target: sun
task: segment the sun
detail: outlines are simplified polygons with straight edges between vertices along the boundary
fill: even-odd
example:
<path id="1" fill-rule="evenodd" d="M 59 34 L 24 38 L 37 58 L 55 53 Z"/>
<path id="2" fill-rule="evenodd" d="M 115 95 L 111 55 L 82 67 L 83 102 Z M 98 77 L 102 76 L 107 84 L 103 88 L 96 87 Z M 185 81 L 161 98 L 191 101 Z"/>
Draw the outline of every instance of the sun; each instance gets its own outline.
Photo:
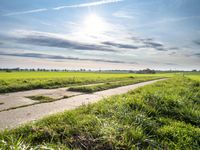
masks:
<path id="1" fill-rule="evenodd" d="M 83 23 L 83 29 L 85 33 L 94 35 L 95 34 L 99 34 L 105 32 L 107 28 L 107 25 L 103 18 L 102 18 L 95 14 L 91 14 L 89 15 L 85 18 L 85 19 Z"/>

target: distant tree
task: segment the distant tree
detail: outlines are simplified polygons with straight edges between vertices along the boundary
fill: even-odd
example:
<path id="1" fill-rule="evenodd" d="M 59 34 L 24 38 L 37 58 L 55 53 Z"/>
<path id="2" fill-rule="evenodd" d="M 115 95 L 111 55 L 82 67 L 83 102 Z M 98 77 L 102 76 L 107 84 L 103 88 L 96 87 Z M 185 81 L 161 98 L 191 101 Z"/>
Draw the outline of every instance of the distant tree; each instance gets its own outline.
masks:
<path id="1" fill-rule="evenodd" d="M 152 70 L 148 68 L 146 69 L 137 71 L 136 73 L 143 74 L 155 74 L 157 72 L 154 70 Z"/>
<path id="2" fill-rule="evenodd" d="M 130 70 L 129 73 L 135 73 L 135 71 Z"/>
<path id="3" fill-rule="evenodd" d="M 5 69 L 5 71 L 9 73 L 10 72 L 12 72 L 12 70 L 10 69 Z"/>

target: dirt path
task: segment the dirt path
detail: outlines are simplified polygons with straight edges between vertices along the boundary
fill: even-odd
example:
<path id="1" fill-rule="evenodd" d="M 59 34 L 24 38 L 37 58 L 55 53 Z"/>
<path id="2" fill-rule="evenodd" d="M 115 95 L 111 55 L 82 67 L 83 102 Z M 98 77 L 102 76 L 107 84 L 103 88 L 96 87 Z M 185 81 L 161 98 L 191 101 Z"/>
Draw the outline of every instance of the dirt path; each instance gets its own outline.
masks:
<path id="1" fill-rule="evenodd" d="M 59 112 L 64 112 L 62 111 L 74 109 L 84 104 L 94 103 L 102 99 L 113 95 L 126 93 L 129 91 L 145 85 L 151 84 L 158 81 L 164 80 L 166 79 L 161 79 L 159 80 L 149 81 L 132 85 L 120 87 L 119 88 L 111 89 L 94 93 L 90 94 L 85 94 L 72 97 L 67 99 L 63 99 L 55 102 L 38 104 L 30 106 L 20 108 L 7 111 L 0 112 L 0 130 L 2 130 L 8 128 L 14 128 L 18 126 L 27 122 L 37 120 L 49 115 Z"/>

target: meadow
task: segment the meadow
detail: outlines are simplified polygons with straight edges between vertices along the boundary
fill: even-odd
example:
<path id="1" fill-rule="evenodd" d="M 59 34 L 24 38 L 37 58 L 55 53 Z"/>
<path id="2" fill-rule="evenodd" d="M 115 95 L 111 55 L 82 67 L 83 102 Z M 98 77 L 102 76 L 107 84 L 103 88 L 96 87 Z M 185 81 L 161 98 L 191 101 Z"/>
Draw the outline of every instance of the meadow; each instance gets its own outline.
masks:
<path id="1" fill-rule="evenodd" d="M 187 149 L 198 150 L 200 146 L 200 82 L 197 80 L 193 80 L 187 77 L 177 76 L 164 81 L 160 81 L 156 83 L 139 88 L 126 94 L 109 97 L 95 104 L 84 106 L 74 110 L 56 114 L 38 121 L 34 123 L 30 123 L 19 128 L 8 131 L 4 131 L 0 133 L 0 149 L 32 149 L 77 149 L 122 149 L 126 150 L 133 149 Z"/>
<path id="2" fill-rule="evenodd" d="M 155 74 L 151 75 L 149 74 L 143 75 L 139 74 L 113 73 L 91 73 L 71 72 L 0 72 L 0 93 L 4 93 L 11 92 L 28 90 L 35 89 L 44 89 L 55 88 L 72 86 L 77 85 L 83 85 L 97 83 L 104 83 L 106 82 L 127 80 L 133 77 L 143 77 L 148 76 L 161 77 L 159 76 L 166 77 L 173 76 L 173 74 Z"/>
<path id="3" fill-rule="evenodd" d="M 191 73 L 185 73 L 184 76 L 191 78 L 191 79 L 200 81 L 200 72 L 195 72 L 197 73 L 193 72 Z"/>

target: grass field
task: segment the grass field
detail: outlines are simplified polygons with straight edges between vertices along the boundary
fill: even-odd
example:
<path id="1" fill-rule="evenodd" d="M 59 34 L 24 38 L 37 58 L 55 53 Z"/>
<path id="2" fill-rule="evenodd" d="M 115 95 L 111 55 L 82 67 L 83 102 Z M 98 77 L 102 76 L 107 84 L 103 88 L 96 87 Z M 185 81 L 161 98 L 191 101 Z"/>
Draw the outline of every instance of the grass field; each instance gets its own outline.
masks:
<path id="1" fill-rule="evenodd" d="M 172 74 L 157 74 L 151 75 L 129 74 L 99 73 L 89 73 L 69 72 L 0 72 L 0 93 L 5 93 L 10 92 L 27 90 L 45 88 L 52 88 L 65 87 L 75 85 L 81 85 L 86 84 L 97 83 L 115 81 L 125 80 L 129 79 L 133 77 L 150 76 L 156 76 L 169 77 L 174 75 Z"/>
<path id="2" fill-rule="evenodd" d="M 10 131 L 5 131 L 0 133 L 0 149 L 10 149 L 10 147 L 14 147 L 16 149 L 28 149 L 32 148 L 39 149 L 51 148 L 56 149 L 123 149 L 127 150 L 132 149 L 186 149 L 198 150 L 200 146 L 200 82 L 184 77 L 175 77 L 165 81 L 161 81 L 154 84 L 143 87 L 123 95 L 111 97 L 92 105 L 84 106 L 75 110 L 62 113 L 51 116 L 32 124 L 27 125 Z"/>
<path id="3" fill-rule="evenodd" d="M 194 80 L 196 80 L 200 81 L 200 73 L 198 72 L 196 73 L 187 73 L 184 75 Z"/>
<path id="4" fill-rule="evenodd" d="M 96 72 L 98 73 L 87 72 L 83 73 L 85 72 L 27 72 L 23 71 L 25 72 L 0 72 L 0 79 L 36 79 L 43 78 L 41 79 L 50 78 L 69 78 L 73 77 L 80 78 L 84 77 L 93 78 L 99 78 L 97 77 L 104 78 L 122 77 L 128 77 L 133 75 L 134 76 L 169 76 L 167 77 L 174 75 L 169 73 L 155 74 L 141 74 L 123 73 L 104 73 Z"/>

